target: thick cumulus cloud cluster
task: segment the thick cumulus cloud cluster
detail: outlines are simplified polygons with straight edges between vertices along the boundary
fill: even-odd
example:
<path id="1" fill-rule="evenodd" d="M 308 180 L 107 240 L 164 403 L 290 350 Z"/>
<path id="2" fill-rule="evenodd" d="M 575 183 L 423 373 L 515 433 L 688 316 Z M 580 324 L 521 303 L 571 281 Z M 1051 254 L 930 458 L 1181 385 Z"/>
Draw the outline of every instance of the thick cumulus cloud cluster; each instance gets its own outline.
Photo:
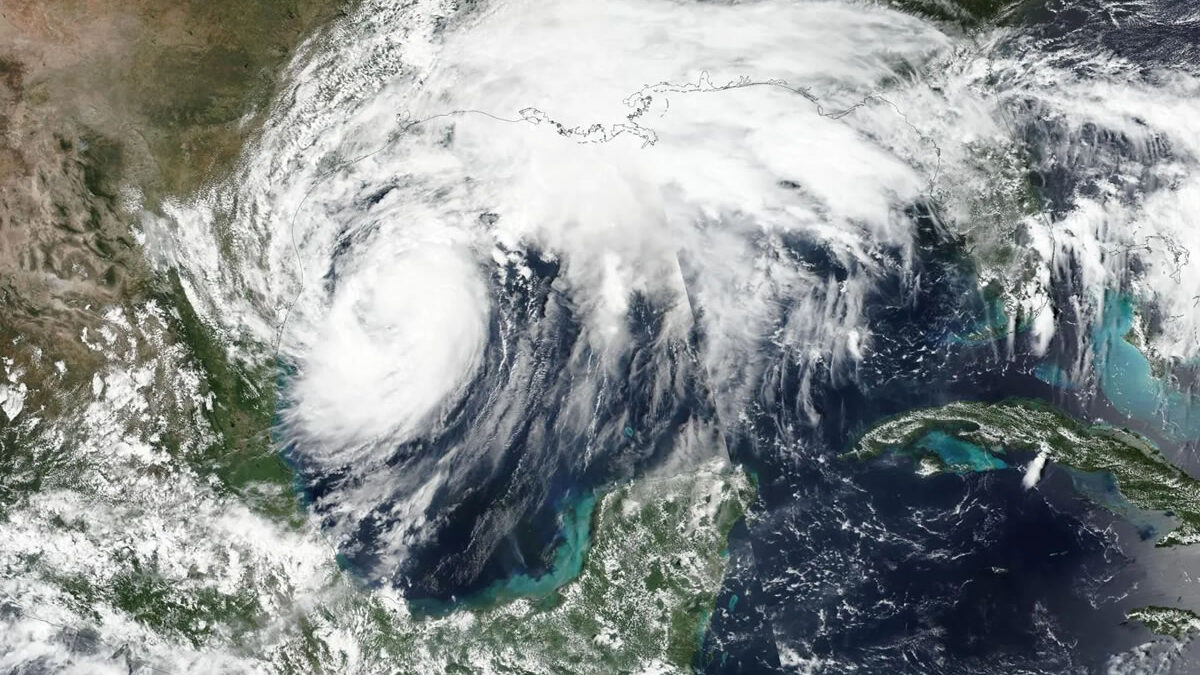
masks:
<path id="1" fill-rule="evenodd" d="M 704 358 L 716 387 L 746 376 L 760 341 L 792 316 L 797 324 L 785 339 L 802 340 L 822 354 L 843 356 L 857 339 L 863 279 L 830 287 L 829 271 L 798 264 L 784 241 L 796 239 L 827 250 L 838 266 L 869 274 L 879 266 L 878 246 L 906 247 L 910 225 L 898 211 L 922 197 L 936 160 L 936 148 L 888 104 L 870 96 L 900 68 L 925 62 L 947 45 L 943 35 L 903 15 L 830 3 L 765 3 L 743 6 L 706 6 L 672 3 L 522 3 L 496 5 L 448 35 L 436 65 L 406 112 L 420 120 L 447 110 L 517 112 L 539 124 L 503 124 L 470 112 L 430 122 L 421 132 L 437 136 L 453 127 L 454 141 L 446 150 L 466 168 L 460 180 L 476 184 L 480 206 L 501 215 L 490 235 L 508 249 L 532 244 L 562 257 L 572 298 L 580 305 L 591 345 L 609 356 L 625 348 L 624 319 L 634 293 L 690 301 L 708 339 Z M 853 123 L 837 114 L 858 106 Z"/>
<path id="2" fill-rule="evenodd" d="M 369 417 L 366 390 L 396 399 L 398 419 L 417 419 L 470 375 L 490 308 L 478 284 L 513 251 L 535 248 L 561 261 L 566 289 L 583 319 L 590 346 L 610 356 L 626 348 L 625 319 L 632 295 L 646 294 L 665 304 L 691 299 L 705 315 L 715 365 L 737 357 L 782 318 L 778 305 L 808 295 L 821 319 L 813 346 L 855 354 L 860 346 L 854 279 L 831 291 L 822 273 L 785 259 L 780 237 L 794 236 L 828 251 L 841 267 L 869 271 L 880 265 L 879 246 L 907 247 L 911 226 L 900 211 L 923 197 L 936 169 L 938 146 L 880 93 L 883 85 L 946 49 L 948 39 L 926 24 L 894 12 L 832 3 L 761 3 L 743 6 L 704 6 L 681 3 L 502 3 L 458 19 L 452 28 L 416 36 L 432 8 L 372 13 L 350 31 L 358 37 L 299 72 L 295 96 L 249 161 L 239 200 L 220 199 L 174 211 L 193 280 L 233 282 L 195 291 L 229 325 L 268 340 L 285 315 L 281 352 L 300 364 L 296 400 L 320 401 L 319 409 L 347 394 L 345 420 L 329 416 L 333 436 Z M 232 220 L 236 266 L 228 267 L 204 230 L 221 230 L 222 219 Z M 390 385 L 436 372 L 445 380 L 413 379 L 423 395 Z M 393 371 L 377 348 L 408 356 Z M 392 324 L 386 317 L 412 311 L 411 325 Z M 386 430 L 364 422 L 366 436 Z M 377 367 L 357 369 L 358 358 Z"/>
<path id="3" fill-rule="evenodd" d="M 992 224 L 978 212 L 954 208 L 971 202 L 967 190 L 939 195 L 954 226 L 977 242 L 1016 241 L 1022 249 L 1013 262 L 998 265 L 986 255 L 977 261 L 985 278 L 999 277 L 1028 320 L 1035 352 L 1044 353 L 1065 322 L 1084 326 L 1100 320 L 1107 295 L 1117 291 L 1132 295 L 1151 328 L 1145 331 L 1146 345 L 1155 356 L 1179 363 L 1193 360 L 1200 352 L 1200 316 L 1195 312 L 1200 284 L 1200 261 L 1192 255 L 1200 241 L 1190 223 L 1197 192 L 1196 95 L 1200 88 L 1194 68 L 1180 62 L 1171 71 L 1140 60 L 1144 56 L 1133 50 L 1123 56 L 1066 40 L 1043 44 L 1035 37 L 999 34 L 984 54 L 949 82 L 977 89 L 985 83 L 989 114 L 1009 129 L 1010 145 L 1020 159 L 1020 183 L 1006 221 Z M 1069 331 L 1078 342 L 1068 350 L 1080 357 L 1075 374 L 1080 379 L 1092 368 L 1089 331 Z M 986 170 L 1010 185 L 1014 173 L 990 161 Z M 960 168 L 976 187 L 981 177 L 969 164 Z"/>
<path id="4" fill-rule="evenodd" d="M 477 366 L 487 335 L 487 294 L 475 265 L 451 247 L 440 245 L 394 246 L 399 239 L 380 239 L 344 278 L 336 283 L 319 329 L 298 335 L 295 339 L 303 354 L 301 372 L 290 392 L 292 403 L 286 410 L 287 421 L 296 423 L 299 432 L 313 439 L 315 448 L 365 443 L 380 438 L 403 443 Z"/>
<path id="5" fill-rule="evenodd" d="M 1200 350 L 1200 261 L 1193 253 L 1200 250 L 1200 230 L 1194 226 L 1194 215 L 1200 203 L 1200 107 L 1196 104 L 1200 81 L 1187 73 L 1148 72 L 1132 63 L 1108 62 L 1117 75 L 1103 82 L 1066 74 L 1052 87 L 1043 82 L 1026 90 L 1042 111 L 1042 122 L 1057 131 L 1046 148 L 1046 164 L 1055 165 L 1079 176 L 1061 213 L 1052 219 L 1039 219 L 1032 228 L 1052 247 L 1044 257 L 1054 278 L 1076 282 L 1082 299 L 1100 308 L 1105 292 L 1121 288 L 1137 296 L 1143 307 L 1157 314 L 1158 325 L 1149 342 L 1158 356 L 1179 360 L 1194 359 Z"/>

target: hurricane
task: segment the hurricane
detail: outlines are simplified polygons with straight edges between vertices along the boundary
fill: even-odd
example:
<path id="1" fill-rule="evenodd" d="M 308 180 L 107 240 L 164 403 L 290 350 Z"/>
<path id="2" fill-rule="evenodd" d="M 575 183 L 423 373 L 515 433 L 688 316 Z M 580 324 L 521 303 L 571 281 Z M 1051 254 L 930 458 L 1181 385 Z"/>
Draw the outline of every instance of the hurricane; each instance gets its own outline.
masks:
<path id="1" fill-rule="evenodd" d="M 210 576 L 257 611 L 179 651 L 152 621 L 99 621 L 98 641 L 125 646 L 130 672 L 1183 673 L 1195 671 L 1195 542 L 1200 541 L 1200 411 L 1193 392 L 1200 345 L 1200 242 L 1200 82 L 1193 43 L 1200 15 L 1184 1 L 1100 0 L 997 3 L 824 0 L 412 0 L 359 0 L 301 44 L 229 174 L 137 212 L 136 235 L 152 273 L 176 286 L 234 370 L 257 373 L 253 393 L 270 401 L 260 440 L 287 471 L 283 489 L 301 504 L 290 519 L 249 510 L 190 472 L 176 497 L 158 470 L 137 474 L 161 486 L 143 509 L 202 528 L 136 525 L 178 544 L 152 546 L 156 562 L 187 583 Z M 96 350 L 119 351 L 110 331 L 143 331 L 97 380 L 80 425 L 149 418 L 161 389 L 193 416 L 219 408 L 220 381 L 194 374 L 158 384 L 188 360 L 159 344 L 177 312 L 154 300 L 135 318 L 111 315 Z M 24 673 L 19 647 L 62 669 L 100 667 L 102 651 L 51 647 L 33 619 L 8 619 L 0 662 Z M 135 458 L 173 436 L 160 430 L 118 446 Z M 15 376 L 0 392 L 9 420 L 22 410 Z M 5 596 L 53 598 L 55 592 L 3 584 Z M 87 513 L 67 490 L 53 511 Z"/>
<path id="2" fill-rule="evenodd" d="M 243 193 L 200 201 L 201 209 L 180 210 L 177 257 L 214 260 L 217 243 L 185 229 L 189 219 L 211 234 L 222 217 L 255 226 L 235 236 L 261 243 L 238 247 L 249 265 L 197 270 L 219 286 L 197 293 L 220 307 L 243 306 L 223 319 L 232 331 L 247 327 L 295 370 L 285 383 L 280 436 L 318 484 L 315 504 L 371 574 L 404 584 L 423 544 L 447 567 L 447 545 L 468 561 L 452 573 L 468 582 L 491 557 L 524 558 L 521 543 L 497 540 L 516 523 L 553 513 L 556 483 L 623 478 L 654 467 L 692 463 L 725 451 L 720 418 L 736 419 L 768 365 L 761 346 L 773 340 L 804 361 L 802 379 L 849 377 L 871 339 L 862 311 L 864 297 L 884 274 L 908 275 L 914 225 L 906 213 L 930 198 L 942 159 L 940 146 L 874 85 L 904 64 L 927 64 L 949 45 L 946 36 L 899 13 L 835 5 L 603 7 L 580 5 L 485 8 L 407 38 L 401 51 L 388 59 L 361 43 L 365 31 L 381 42 L 395 38 L 395 25 L 423 18 L 411 9 L 353 30 L 359 40 L 307 67 L 318 74 L 263 138 L 261 154 L 246 161 Z M 318 121 L 329 96 L 365 88 L 372 92 L 338 105 L 336 122 Z M 970 134 L 997 133 L 980 114 L 948 121 Z M 821 418 L 804 383 L 797 406 L 809 425 Z M 241 294 L 252 283 L 260 302 L 219 298 L 222 285 Z M 466 542 L 438 545 L 439 530 L 471 530 Z M 873 37 L 831 45 L 816 38 L 829 31 Z M 899 96 L 937 97 L 929 84 L 913 82 Z M 792 26 L 763 45 L 765 21 Z M 620 43 L 622 56 L 589 58 Z M 361 77 L 382 67 L 390 76 Z"/>

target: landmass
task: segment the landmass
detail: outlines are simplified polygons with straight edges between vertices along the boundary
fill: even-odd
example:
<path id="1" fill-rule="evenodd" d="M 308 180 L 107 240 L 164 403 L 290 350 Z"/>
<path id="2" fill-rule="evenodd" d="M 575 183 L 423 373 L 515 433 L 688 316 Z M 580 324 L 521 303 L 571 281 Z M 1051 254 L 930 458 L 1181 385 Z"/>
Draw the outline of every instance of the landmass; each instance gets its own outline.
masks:
<path id="1" fill-rule="evenodd" d="M 1169 462 L 1151 442 L 1129 431 L 1103 425 L 1087 425 L 1074 420 L 1044 403 L 1015 399 L 996 403 L 956 402 L 940 407 L 911 411 L 881 422 L 863 434 L 850 455 L 863 458 L 890 451 L 913 450 L 925 460 L 944 461 L 935 450 L 919 447 L 920 442 L 932 433 L 940 433 L 969 444 L 988 457 L 1003 457 L 1012 452 L 1023 451 L 1037 453 L 1042 463 L 1050 461 L 1088 472 L 1106 472 L 1113 476 L 1121 493 L 1131 504 L 1144 509 L 1164 512 L 1176 518 L 1178 526 L 1157 540 L 1158 547 L 1200 542 L 1200 482 Z"/>
<path id="2" fill-rule="evenodd" d="M 1129 611 L 1126 615 L 1127 619 L 1142 623 L 1147 629 L 1156 634 L 1179 639 L 1187 639 L 1200 630 L 1200 616 L 1190 610 L 1158 606 L 1150 606 Z"/>
<path id="3" fill-rule="evenodd" d="M 151 275 L 139 244 L 138 219 L 168 196 L 186 195 L 227 172 L 266 118 L 288 62 L 304 40 L 315 36 L 346 4 L 341 0 L 104 0 L 82 3 L 65 0 L 17 0 L 0 5 L 0 268 L 0 340 L 4 369 L 0 384 L 0 471 L 0 495 L 31 487 L 40 471 L 34 447 L 48 420 L 57 420 L 92 397 L 95 378 L 105 376 L 105 355 L 87 345 L 105 330 L 117 330 L 105 317 L 115 311 L 132 320 L 150 301 L 167 310 L 170 344 L 183 346 L 200 367 L 212 403 L 197 410 L 215 431 L 205 453 L 183 457 L 236 492 L 276 514 L 295 510 L 288 471 L 273 451 L 267 435 L 273 410 L 273 375 L 268 368 L 245 368 L 228 360 L 226 350 L 197 318 L 176 282 Z M 168 424 L 162 442 L 179 449 L 187 424 Z M 156 356 L 149 349 L 139 356 L 148 362 Z"/>
<path id="4" fill-rule="evenodd" d="M 275 652 L 284 673 L 312 673 L 312 664 L 338 663 L 335 623 L 346 624 L 346 616 L 370 618 L 360 625 L 356 643 L 364 645 L 371 660 L 405 672 L 492 673 L 691 673 L 725 573 L 727 537 L 754 497 L 753 483 L 744 472 L 716 459 L 692 472 L 665 478 L 649 478 L 614 487 L 597 501 L 593 536 L 577 578 L 548 593 L 505 601 L 488 608 L 464 609 L 436 617 L 413 615 L 401 605 L 389 603 L 384 596 L 348 595 L 345 603 L 324 610 L 342 616 L 342 622 L 332 622 L 317 613 L 305 618 L 308 629 Z"/>

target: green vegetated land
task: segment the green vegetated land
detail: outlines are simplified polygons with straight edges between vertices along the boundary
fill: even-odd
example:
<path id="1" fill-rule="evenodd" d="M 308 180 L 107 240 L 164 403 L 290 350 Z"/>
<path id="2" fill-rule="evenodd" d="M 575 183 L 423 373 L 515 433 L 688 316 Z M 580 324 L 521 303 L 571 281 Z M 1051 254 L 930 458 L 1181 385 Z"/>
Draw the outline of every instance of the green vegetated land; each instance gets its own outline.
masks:
<path id="1" fill-rule="evenodd" d="M 1150 606 L 1129 611 L 1126 616 L 1130 620 L 1138 621 L 1153 633 L 1182 640 L 1194 636 L 1200 629 L 1200 616 L 1190 610 L 1158 606 Z"/>
<path id="2" fill-rule="evenodd" d="M 1187 545 L 1200 541 L 1200 482 L 1169 462 L 1149 441 L 1129 431 L 1106 426 L 1082 424 L 1043 402 L 1015 399 L 996 403 L 956 402 L 940 407 L 912 411 L 881 422 L 862 435 L 850 456 L 866 458 L 889 452 L 904 452 L 918 456 L 921 462 L 943 470 L 988 470 L 1005 466 L 1001 458 L 1014 451 L 1045 453 L 1048 460 L 1086 472 L 1105 472 L 1113 476 L 1123 497 L 1138 508 L 1163 512 L 1175 518 L 1179 525 L 1159 539 L 1157 546 Z M 1150 632 L 1178 639 L 1190 639 L 1200 631 L 1200 616 L 1187 609 L 1153 606 L 1129 611 L 1126 618 L 1142 623 Z M 934 450 L 937 446 L 921 442 L 932 434 L 946 435 L 981 455 L 951 466 Z"/>
<path id="3" fill-rule="evenodd" d="M 1008 12 L 1028 2 L 1024 0 L 891 0 L 891 4 L 904 11 L 970 27 L 999 19 Z"/>
<path id="4" fill-rule="evenodd" d="M 165 194 L 185 194 L 228 171 L 261 125 L 278 90 L 283 71 L 301 40 L 318 30 L 345 9 L 351 0 L 193 0 L 186 2 L 185 37 L 166 45 L 160 35 L 146 34 L 135 45 L 131 81 L 147 121 L 147 142 L 161 173 L 161 185 Z M 275 363 L 240 364 L 230 360 L 228 348 L 193 310 L 177 279 L 156 280 L 157 294 L 177 310 L 176 336 L 191 348 L 213 398 L 207 418 L 219 438 L 197 461 L 255 508 L 299 522 L 293 472 L 274 449 L 270 434 L 275 405 Z M 179 2 L 158 2 L 148 11 L 151 21 L 170 22 L 167 12 L 178 11 Z M 199 50 L 191 45 L 193 38 L 204 46 Z"/>
<path id="5" fill-rule="evenodd" d="M 957 402 L 940 407 L 911 411 L 882 422 L 863 434 L 852 454 L 861 457 L 909 448 L 932 432 L 941 432 L 1000 456 L 1012 451 L 1045 452 L 1049 460 L 1087 472 L 1105 472 L 1114 476 L 1121 494 L 1133 505 L 1148 510 L 1167 512 L 1178 520 L 1178 526 L 1159 540 L 1159 547 L 1200 542 L 1200 482 L 1169 462 L 1149 441 L 1129 431 L 1101 425 L 1087 425 L 1076 421 L 1046 404 L 1028 400 L 1009 400 L 997 403 Z M 922 454 L 930 459 L 937 456 L 927 452 Z"/>
<path id="6" fill-rule="evenodd" d="M 187 344 L 204 378 L 212 403 L 202 412 L 216 436 L 201 454 L 183 456 L 200 474 L 216 476 L 224 487 L 236 494 L 252 507 L 270 515 L 283 517 L 299 525 L 302 519 L 294 489 L 294 473 L 277 451 L 270 434 L 275 408 L 274 363 L 251 366 L 234 362 L 218 336 L 194 311 L 173 272 L 159 297 L 176 310 L 171 326 L 177 338 Z"/>
<path id="7" fill-rule="evenodd" d="M 323 615 L 305 618 L 302 633 L 274 655 L 284 673 L 338 672 L 334 646 L 321 637 L 324 620 L 360 626 L 357 641 L 367 659 L 392 664 L 399 672 L 492 673 L 691 673 L 725 573 L 727 536 L 754 497 L 754 487 L 745 473 L 718 460 L 696 470 L 669 478 L 649 478 L 614 487 L 598 498 L 592 520 L 590 541 L 575 579 L 535 595 L 423 617 L 389 608 L 373 595 L 349 594 L 344 604 L 324 607 Z"/>

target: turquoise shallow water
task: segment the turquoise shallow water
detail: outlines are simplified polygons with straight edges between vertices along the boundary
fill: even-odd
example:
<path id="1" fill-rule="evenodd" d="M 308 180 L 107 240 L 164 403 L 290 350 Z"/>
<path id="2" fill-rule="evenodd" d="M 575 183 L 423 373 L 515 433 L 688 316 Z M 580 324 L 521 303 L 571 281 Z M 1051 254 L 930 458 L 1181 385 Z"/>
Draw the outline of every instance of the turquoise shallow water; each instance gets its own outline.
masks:
<path id="1" fill-rule="evenodd" d="M 520 598 L 540 598 L 549 595 L 579 576 L 582 570 L 586 554 L 590 544 L 591 525 L 596 503 L 596 495 L 589 494 L 569 502 L 560 514 L 560 540 L 548 571 L 540 576 L 518 574 L 492 584 L 468 600 L 468 604 L 488 606 Z"/>
<path id="2" fill-rule="evenodd" d="M 1006 463 L 985 449 L 941 431 L 931 431 L 914 444 L 915 448 L 935 453 L 945 465 L 958 472 L 973 472 L 1003 469 L 1009 467 Z"/>
<path id="3" fill-rule="evenodd" d="M 985 298 L 983 304 L 981 316 L 962 332 L 953 334 L 948 337 L 948 342 L 960 344 L 974 344 L 985 343 L 1004 338 L 1008 334 L 1010 318 L 1005 310 L 1002 298 L 998 295 Z M 1019 325 L 1014 327 L 1018 332 L 1028 326 Z"/>
<path id="4" fill-rule="evenodd" d="M 1124 339 L 1133 325 L 1134 304 L 1131 298 L 1123 294 L 1111 293 L 1106 297 L 1101 319 L 1092 329 L 1093 346 L 1096 356 L 1097 376 L 1103 393 L 1120 412 L 1137 420 L 1161 426 L 1168 437 L 1174 440 L 1200 439 L 1200 399 L 1154 376 L 1150 363 L 1140 350 Z"/>
<path id="5" fill-rule="evenodd" d="M 1152 539 L 1160 532 L 1165 532 L 1171 528 L 1170 518 L 1158 512 L 1139 508 L 1130 503 L 1120 492 L 1116 479 L 1112 474 L 1105 472 L 1087 472 L 1063 466 L 1062 469 L 1070 476 L 1074 489 L 1084 497 L 1126 520 L 1136 528 L 1143 539 Z"/>
<path id="6" fill-rule="evenodd" d="M 1121 494 L 1115 477 L 1109 472 L 1087 472 L 1061 465 L 1057 467 L 1069 475 L 1076 493 L 1122 518 L 1135 527 L 1142 539 L 1153 539 L 1158 533 L 1169 531 L 1173 525 L 1170 517 L 1159 512 L 1142 509 L 1133 505 Z M 953 472 L 963 474 L 1015 468 L 986 449 L 943 432 L 935 430 L 927 434 L 911 446 L 910 451 L 934 453 Z M 730 604 L 730 610 L 736 599 L 735 595 Z"/>
<path id="7" fill-rule="evenodd" d="M 539 575 L 520 573 L 495 582 L 471 595 L 455 599 L 449 603 L 426 599 L 410 600 L 410 607 L 419 614 L 443 615 L 460 608 L 475 609 L 487 609 L 519 598 L 540 599 L 547 597 L 577 578 L 581 573 L 591 541 L 592 522 L 598 497 L 590 493 L 567 501 L 559 516 L 560 526 L 558 543 L 547 571 Z"/>

